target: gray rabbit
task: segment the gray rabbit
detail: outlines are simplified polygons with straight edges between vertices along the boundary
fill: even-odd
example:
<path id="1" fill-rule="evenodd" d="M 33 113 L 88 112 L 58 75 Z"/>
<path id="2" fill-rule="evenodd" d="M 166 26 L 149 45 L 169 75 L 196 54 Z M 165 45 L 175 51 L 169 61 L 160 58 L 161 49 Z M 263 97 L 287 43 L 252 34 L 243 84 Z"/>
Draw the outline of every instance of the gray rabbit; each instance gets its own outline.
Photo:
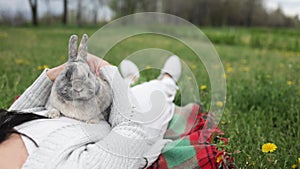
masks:
<path id="1" fill-rule="evenodd" d="M 59 74 L 54 82 L 46 107 L 49 111 L 48 110 L 47 116 L 51 118 L 56 118 L 61 116 L 61 114 L 65 116 L 89 123 L 97 123 L 101 120 L 107 120 L 109 113 L 109 109 L 112 102 L 112 91 L 109 84 L 103 77 L 99 77 L 94 74 L 91 70 L 87 62 L 87 44 L 88 36 L 84 34 L 80 43 L 79 48 L 77 54 L 77 45 L 78 37 L 75 35 L 71 35 L 69 42 L 69 46 L 68 61 L 63 71 Z"/>

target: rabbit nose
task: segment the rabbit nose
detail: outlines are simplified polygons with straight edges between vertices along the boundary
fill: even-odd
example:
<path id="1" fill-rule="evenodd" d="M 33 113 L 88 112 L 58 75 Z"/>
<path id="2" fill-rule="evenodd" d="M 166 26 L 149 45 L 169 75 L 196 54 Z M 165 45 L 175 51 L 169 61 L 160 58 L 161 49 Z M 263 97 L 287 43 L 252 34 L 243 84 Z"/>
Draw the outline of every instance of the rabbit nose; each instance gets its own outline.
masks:
<path id="1" fill-rule="evenodd" d="M 80 92 L 84 89 L 82 88 L 73 88 L 74 91 L 79 93 Z"/>
<path id="2" fill-rule="evenodd" d="M 81 92 L 83 89 L 82 85 L 80 84 L 82 83 L 76 83 L 74 84 L 73 85 L 73 90 L 76 92 Z"/>

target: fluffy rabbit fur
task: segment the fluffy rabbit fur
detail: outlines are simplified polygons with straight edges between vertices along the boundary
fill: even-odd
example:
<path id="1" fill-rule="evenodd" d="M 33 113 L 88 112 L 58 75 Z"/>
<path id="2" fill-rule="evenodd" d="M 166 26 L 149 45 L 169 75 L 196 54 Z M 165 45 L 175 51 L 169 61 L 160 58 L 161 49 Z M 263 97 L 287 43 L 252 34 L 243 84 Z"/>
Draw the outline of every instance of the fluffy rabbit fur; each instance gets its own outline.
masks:
<path id="1" fill-rule="evenodd" d="M 69 55 L 68 61 L 64 69 L 58 76 L 54 82 L 46 107 L 49 110 L 47 116 L 51 118 L 56 118 L 62 115 L 89 123 L 97 123 L 101 120 L 107 120 L 110 106 L 112 102 L 112 91 L 108 83 L 104 78 L 96 76 L 90 69 L 89 65 L 87 63 L 87 44 L 88 36 L 84 34 L 80 43 L 79 48 L 77 53 L 77 44 L 78 38 L 75 34 L 71 36 L 69 42 Z"/>

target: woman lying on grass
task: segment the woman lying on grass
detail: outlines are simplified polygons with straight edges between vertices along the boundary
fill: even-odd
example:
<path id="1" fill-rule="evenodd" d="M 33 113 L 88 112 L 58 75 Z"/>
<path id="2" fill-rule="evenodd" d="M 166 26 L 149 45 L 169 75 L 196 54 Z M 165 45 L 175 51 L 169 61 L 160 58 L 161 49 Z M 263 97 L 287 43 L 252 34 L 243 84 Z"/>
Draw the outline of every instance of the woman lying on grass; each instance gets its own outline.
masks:
<path id="1" fill-rule="evenodd" d="M 95 124 L 90 124 L 67 117 L 62 117 L 51 119 L 46 117 L 45 105 L 50 94 L 53 82 L 64 69 L 66 64 L 50 69 L 46 69 L 42 73 L 35 81 L 13 104 L 8 111 L 1 109 L 0 130 L 0 169 L 7 169 L 13 168 L 34 169 L 62 168 L 73 169 L 90 169 L 145 168 L 151 165 L 158 157 L 161 152 L 164 145 L 170 141 L 163 138 L 169 122 L 173 116 L 174 112 L 174 105 L 173 101 L 178 88 L 175 82 L 179 79 L 181 72 L 181 64 L 179 58 L 175 56 L 171 56 L 166 62 L 158 78 L 154 80 L 129 88 L 127 87 L 139 78 L 138 70 L 135 64 L 126 60 L 121 63 L 122 78 L 117 68 L 111 65 L 107 62 L 95 56 L 87 54 L 87 62 L 91 69 L 95 74 L 104 76 L 112 89 L 112 94 L 113 102 L 111 106 L 108 120 L 102 120 Z M 133 115 L 150 110 L 144 117 L 151 117 L 151 113 L 157 113 L 156 107 L 163 107 L 160 115 L 153 119 L 143 119 L 139 120 L 133 119 L 128 115 Z M 151 101 L 150 97 L 156 90 L 163 94 L 163 100 L 159 103 Z"/>

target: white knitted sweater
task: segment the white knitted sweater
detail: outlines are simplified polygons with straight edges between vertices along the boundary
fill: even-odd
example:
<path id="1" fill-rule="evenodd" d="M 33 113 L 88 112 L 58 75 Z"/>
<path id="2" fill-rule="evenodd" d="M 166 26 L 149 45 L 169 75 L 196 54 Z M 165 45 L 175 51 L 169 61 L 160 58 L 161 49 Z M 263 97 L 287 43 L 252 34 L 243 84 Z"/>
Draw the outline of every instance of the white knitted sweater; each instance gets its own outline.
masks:
<path id="1" fill-rule="evenodd" d="M 111 85 L 113 92 L 113 101 L 109 121 L 112 128 L 109 133 L 106 125 L 102 123 L 98 124 L 89 124 L 83 123 L 67 125 L 51 133 L 39 146 L 38 150 L 30 155 L 23 166 L 23 169 L 65 169 L 127 169 L 139 168 L 143 162 L 143 158 L 148 153 L 149 158 L 155 159 L 158 155 L 166 142 L 162 137 L 165 131 L 153 131 L 146 128 L 140 123 L 128 119 L 136 114 L 135 109 L 136 105 L 134 99 L 130 98 L 131 95 L 126 84 L 123 80 L 118 71 L 117 67 L 113 66 L 106 66 L 101 68 L 101 72 Z M 53 82 L 46 76 L 46 69 L 37 79 L 17 100 L 8 110 L 31 110 L 43 108 L 49 96 Z"/>

